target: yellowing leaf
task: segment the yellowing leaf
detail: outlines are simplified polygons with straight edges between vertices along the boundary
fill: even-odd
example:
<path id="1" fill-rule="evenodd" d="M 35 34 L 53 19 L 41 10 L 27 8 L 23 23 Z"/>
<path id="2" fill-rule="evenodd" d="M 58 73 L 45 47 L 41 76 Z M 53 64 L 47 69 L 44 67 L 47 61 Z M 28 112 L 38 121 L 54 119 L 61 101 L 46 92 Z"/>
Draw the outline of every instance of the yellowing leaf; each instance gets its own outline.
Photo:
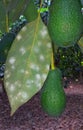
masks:
<path id="1" fill-rule="evenodd" d="M 47 76 L 49 69 L 51 53 L 51 44 L 49 35 L 46 27 L 42 22 L 41 20 L 37 19 L 36 20 L 26 25 L 17 36 L 9 52 L 8 57 L 6 62 L 6 66 L 4 80 L 5 87 L 9 100 L 11 107 L 11 115 L 22 105 L 30 99 L 32 98 L 32 96 L 36 94 L 41 88 Z"/>
<path id="2" fill-rule="evenodd" d="M 80 48 L 82 53 L 83 53 L 83 36 L 82 36 L 78 43 L 78 44 Z"/>

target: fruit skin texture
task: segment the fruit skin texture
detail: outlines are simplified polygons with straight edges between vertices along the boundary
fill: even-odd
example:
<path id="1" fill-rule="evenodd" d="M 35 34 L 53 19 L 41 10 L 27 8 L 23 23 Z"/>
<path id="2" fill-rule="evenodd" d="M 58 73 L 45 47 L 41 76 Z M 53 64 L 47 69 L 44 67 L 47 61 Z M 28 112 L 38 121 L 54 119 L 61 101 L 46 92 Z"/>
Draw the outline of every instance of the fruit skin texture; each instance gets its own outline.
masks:
<path id="1" fill-rule="evenodd" d="M 29 2 L 23 14 L 28 21 L 29 22 L 31 22 L 37 18 L 38 14 L 36 6 L 34 3 L 34 0 L 29 0 Z"/>
<path id="2" fill-rule="evenodd" d="M 63 89 L 62 82 L 62 76 L 60 71 L 57 67 L 55 70 L 50 70 L 48 74 L 47 78 L 44 84 L 41 92 L 41 96 L 40 101 L 41 101 L 41 105 L 43 109 L 48 115 L 52 116 L 56 116 L 56 117 L 61 115 L 64 110 L 66 106 L 66 97 L 65 93 Z"/>
<path id="3" fill-rule="evenodd" d="M 81 5 L 80 0 L 53 0 L 51 5 L 49 9 L 49 15 L 48 28 L 49 34 L 53 42 L 60 47 L 68 47 L 74 44 L 79 40 L 83 33 L 83 16 L 81 12 Z"/>

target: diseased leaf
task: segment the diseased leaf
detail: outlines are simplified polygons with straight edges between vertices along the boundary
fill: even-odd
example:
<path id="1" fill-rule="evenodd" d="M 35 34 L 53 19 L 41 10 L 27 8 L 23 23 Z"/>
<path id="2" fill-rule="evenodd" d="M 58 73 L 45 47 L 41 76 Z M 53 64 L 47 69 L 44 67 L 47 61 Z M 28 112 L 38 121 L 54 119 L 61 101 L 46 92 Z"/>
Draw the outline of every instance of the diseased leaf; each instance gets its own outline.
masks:
<path id="1" fill-rule="evenodd" d="M 51 44 L 49 35 L 46 27 L 42 22 L 41 20 L 36 19 L 36 20 L 26 25 L 17 36 L 9 52 L 8 57 L 6 62 L 6 66 L 4 80 L 5 87 L 9 100 L 11 107 L 11 115 L 22 105 L 30 99 L 32 98 L 32 96 L 36 94 L 41 88 L 47 76 L 49 70 L 51 51 Z"/>

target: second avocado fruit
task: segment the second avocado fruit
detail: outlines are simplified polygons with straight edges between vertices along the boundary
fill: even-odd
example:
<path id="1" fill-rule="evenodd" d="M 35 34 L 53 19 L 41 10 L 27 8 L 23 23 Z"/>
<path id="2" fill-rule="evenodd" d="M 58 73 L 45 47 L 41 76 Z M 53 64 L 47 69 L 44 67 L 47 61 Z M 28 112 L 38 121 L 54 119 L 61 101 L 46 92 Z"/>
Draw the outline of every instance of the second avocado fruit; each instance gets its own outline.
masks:
<path id="1" fill-rule="evenodd" d="M 61 71 L 57 68 L 53 69 L 55 70 L 50 70 L 47 77 L 46 81 L 44 83 L 41 93 L 41 100 L 40 98 L 41 102 L 41 105 L 43 109 L 48 115 L 52 116 L 56 116 L 56 117 L 61 115 L 65 109 L 66 105 L 66 97 L 65 93 L 63 89 L 62 80 L 62 76 Z"/>
<path id="2" fill-rule="evenodd" d="M 50 5 L 49 11 L 49 15 L 48 28 L 49 34 L 53 42 L 60 47 L 68 47 L 74 44 L 79 40 L 83 33 L 83 16 L 81 10 L 82 7 L 81 4 L 80 0 L 52 0 L 51 7 Z"/>

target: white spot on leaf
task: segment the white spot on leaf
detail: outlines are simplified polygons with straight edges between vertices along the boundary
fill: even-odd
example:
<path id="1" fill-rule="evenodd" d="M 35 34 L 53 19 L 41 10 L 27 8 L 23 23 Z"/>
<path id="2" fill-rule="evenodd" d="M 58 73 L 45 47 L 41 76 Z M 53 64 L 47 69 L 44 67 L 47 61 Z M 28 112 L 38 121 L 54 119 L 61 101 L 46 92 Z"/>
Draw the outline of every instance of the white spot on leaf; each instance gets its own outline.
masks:
<path id="1" fill-rule="evenodd" d="M 26 51 L 24 47 L 22 47 L 21 46 L 20 51 L 22 55 L 26 53 Z"/>
<path id="2" fill-rule="evenodd" d="M 22 38 L 23 37 L 19 34 L 18 36 L 17 34 L 17 40 L 21 40 Z"/>
<path id="3" fill-rule="evenodd" d="M 42 44 L 42 42 L 40 40 L 38 43 L 38 46 L 41 46 Z"/>
<path id="4" fill-rule="evenodd" d="M 49 65 L 46 65 L 46 70 L 49 70 L 50 66 L 49 68 Z"/>
<path id="5" fill-rule="evenodd" d="M 25 73 L 25 70 L 23 69 L 20 70 L 21 73 Z"/>
<path id="6" fill-rule="evenodd" d="M 43 28 L 40 33 L 41 33 L 42 38 L 43 37 L 46 37 L 47 33 L 47 30 L 44 28 Z"/>
<path id="7" fill-rule="evenodd" d="M 8 87 L 10 87 L 10 91 L 12 92 L 16 89 L 15 88 L 14 84 L 12 84 Z"/>
<path id="8" fill-rule="evenodd" d="M 23 85 L 19 82 L 21 81 L 17 81 L 13 84 L 15 84 L 15 86 L 20 87 Z"/>
<path id="9" fill-rule="evenodd" d="M 30 73 L 27 71 L 25 71 L 25 74 L 28 75 Z"/>
<path id="10" fill-rule="evenodd" d="M 28 84 L 29 86 L 26 87 L 32 87 L 30 86 L 34 81 L 33 80 L 29 80 L 29 78 L 26 82 L 27 86 Z"/>
<path id="11" fill-rule="evenodd" d="M 39 80 L 41 79 L 41 75 L 40 74 L 36 74 L 36 79 Z"/>
<path id="12" fill-rule="evenodd" d="M 43 60 L 45 59 L 43 55 L 41 54 L 39 57 L 41 61 L 45 61 Z"/>
<path id="13" fill-rule="evenodd" d="M 38 71 L 40 70 L 39 66 L 36 65 L 35 70 Z"/>
<path id="14" fill-rule="evenodd" d="M 26 92 L 22 92 L 22 98 L 24 99 L 28 99 L 29 96 Z"/>
<path id="15" fill-rule="evenodd" d="M 47 47 L 50 48 L 51 48 L 51 43 L 47 43 Z"/>
<path id="16" fill-rule="evenodd" d="M 24 26 L 23 28 L 22 28 L 23 33 L 24 32 L 28 29 Z"/>
<path id="17" fill-rule="evenodd" d="M 6 82 L 6 86 L 9 86 L 9 82 Z"/>
<path id="18" fill-rule="evenodd" d="M 9 72 L 6 76 L 6 78 L 9 78 L 11 75 Z"/>
<path id="19" fill-rule="evenodd" d="M 35 47 L 34 50 L 35 53 L 39 53 L 39 51 L 40 51 L 38 47 Z"/>
<path id="20" fill-rule="evenodd" d="M 13 64 L 11 67 L 14 71 L 15 67 Z"/>
<path id="21" fill-rule="evenodd" d="M 10 57 L 9 62 L 10 64 L 14 64 L 16 60 L 15 57 Z"/>
<path id="22" fill-rule="evenodd" d="M 42 74 L 42 79 L 45 80 L 47 76 L 46 74 Z"/>
<path id="23" fill-rule="evenodd" d="M 30 68 L 35 70 L 36 66 L 36 64 L 32 63 L 30 64 Z"/>

